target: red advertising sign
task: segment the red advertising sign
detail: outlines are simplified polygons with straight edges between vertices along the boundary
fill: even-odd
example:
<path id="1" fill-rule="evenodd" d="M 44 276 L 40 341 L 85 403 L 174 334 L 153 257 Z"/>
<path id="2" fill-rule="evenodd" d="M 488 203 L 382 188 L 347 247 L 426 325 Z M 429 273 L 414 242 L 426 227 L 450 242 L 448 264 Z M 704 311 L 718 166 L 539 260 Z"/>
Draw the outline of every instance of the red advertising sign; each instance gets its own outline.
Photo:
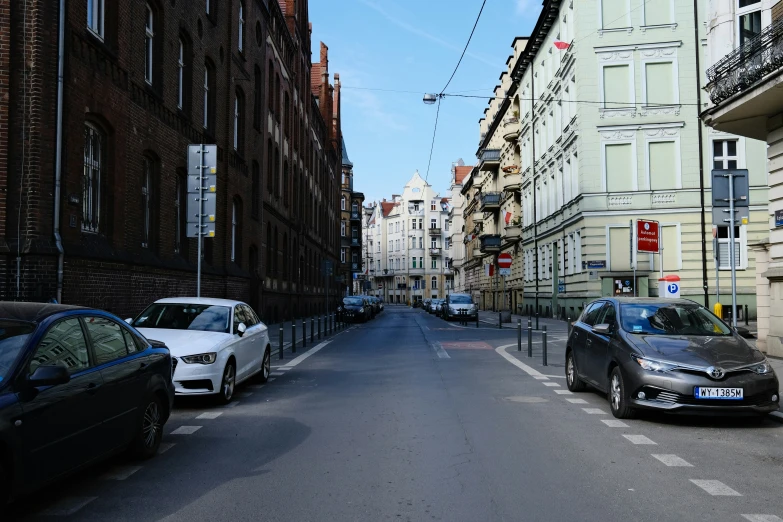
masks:
<path id="1" fill-rule="evenodd" d="M 660 230 L 659 223 L 656 221 L 638 219 L 636 226 L 636 235 L 637 251 L 641 253 L 660 253 Z"/>
<path id="2" fill-rule="evenodd" d="M 513 261 L 511 254 L 507 253 L 501 253 L 498 257 L 497 265 L 501 268 L 511 268 Z"/>

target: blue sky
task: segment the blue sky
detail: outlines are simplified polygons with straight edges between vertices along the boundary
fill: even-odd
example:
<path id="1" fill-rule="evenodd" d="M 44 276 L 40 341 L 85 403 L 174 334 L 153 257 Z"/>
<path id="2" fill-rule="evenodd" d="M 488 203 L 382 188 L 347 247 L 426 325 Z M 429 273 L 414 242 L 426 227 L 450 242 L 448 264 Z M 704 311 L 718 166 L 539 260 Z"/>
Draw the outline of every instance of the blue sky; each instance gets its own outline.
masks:
<path id="1" fill-rule="evenodd" d="M 481 6 L 480 0 L 315 0 L 310 2 L 310 19 L 313 24 L 313 60 L 318 61 L 320 40 L 329 47 L 330 73 L 339 72 L 342 84 L 342 128 L 349 156 L 354 165 L 355 189 L 365 193 L 366 203 L 399 194 L 416 169 L 425 177 L 437 106 L 422 104 L 422 93 L 438 92 L 444 87 L 456 64 Z M 487 0 L 481 19 L 460 68 L 447 91 L 487 97 L 479 99 L 445 98 L 441 104 L 437 135 L 428 181 L 444 196 L 448 188 L 451 163 L 461 157 L 469 165 L 474 164 L 479 136 L 478 122 L 508 58 L 514 37 L 528 35 L 533 27 L 541 6 L 540 0 Z M 363 89 L 390 89 L 416 92 L 402 93 Z"/>

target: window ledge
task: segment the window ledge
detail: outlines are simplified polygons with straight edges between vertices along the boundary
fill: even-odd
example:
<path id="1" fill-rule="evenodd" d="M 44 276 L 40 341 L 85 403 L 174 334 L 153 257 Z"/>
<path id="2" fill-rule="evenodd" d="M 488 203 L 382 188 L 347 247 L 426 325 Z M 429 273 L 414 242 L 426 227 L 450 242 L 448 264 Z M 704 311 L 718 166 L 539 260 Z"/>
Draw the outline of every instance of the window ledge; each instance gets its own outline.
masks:
<path id="1" fill-rule="evenodd" d="M 624 27 L 622 28 L 600 29 L 598 31 L 599 37 L 603 37 L 604 33 L 610 33 L 627 32 L 627 34 L 631 34 L 632 33 L 634 28 L 632 27 Z"/>
<path id="2" fill-rule="evenodd" d="M 655 105 L 651 106 L 643 105 L 640 109 L 640 116 L 657 115 L 672 115 L 679 116 L 681 109 L 681 105 L 677 104 L 671 105 Z"/>
<path id="3" fill-rule="evenodd" d="M 601 119 L 607 118 L 620 117 L 636 117 L 636 111 L 635 107 L 623 107 L 621 108 L 599 108 L 599 114 Z"/>
<path id="4" fill-rule="evenodd" d="M 640 26 L 640 29 L 643 33 L 651 29 L 656 29 L 669 28 L 673 31 L 675 31 L 679 24 L 675 23 L 669 23 L 667 24 L 646 25 Z"/>

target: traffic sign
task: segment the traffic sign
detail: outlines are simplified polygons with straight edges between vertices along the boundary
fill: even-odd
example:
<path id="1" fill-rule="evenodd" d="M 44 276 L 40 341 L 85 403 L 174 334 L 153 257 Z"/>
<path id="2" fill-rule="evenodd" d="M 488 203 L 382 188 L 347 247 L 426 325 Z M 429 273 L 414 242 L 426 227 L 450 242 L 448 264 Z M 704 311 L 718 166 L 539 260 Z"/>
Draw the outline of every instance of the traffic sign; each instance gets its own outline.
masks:
<path id="1" fill-rule="evenodd" d="M 501 253 L 498 257 L 497 263 L 500 269 L 510 269 L 513 263 L 513 259 L 510 253 Z"/>
<path id="2" fill-rule="evenodd" d="M 637 222 L 637 233 L 636 235 L 637 251 L 641 253 L 660 253 L 660 230 L 659 223 L 656 221 L 639 219 Z"/>
<path id="3" fill-rule="evenodd" d="M 499 275 L 502 277 L 506 277 L 511 276 L 511 268 L 499 268 Z"/>

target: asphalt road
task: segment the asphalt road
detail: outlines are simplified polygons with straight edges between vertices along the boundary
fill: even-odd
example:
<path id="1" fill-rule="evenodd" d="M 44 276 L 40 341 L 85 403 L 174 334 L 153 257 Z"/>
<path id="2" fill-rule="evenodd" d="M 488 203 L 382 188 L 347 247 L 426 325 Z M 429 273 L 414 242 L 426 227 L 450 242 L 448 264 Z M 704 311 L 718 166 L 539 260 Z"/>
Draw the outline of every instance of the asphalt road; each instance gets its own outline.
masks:
<path id="1" fill-rule="evenodd" d="M 570 394 L 566 390 L 562 364 L 564 324 L 550 326 L 550 365 L 543 368 L 538 334 L 533 359 L 516 349 L 516 331 L 459 326 L 409 308 L 389 307 L 379 318 L 336 335 L 293 365 L 291 358 L 273 364 L 290 368 L 273 372 L 275 380 L 265 385 L 240 388 L 237 402 L 221 408 L 206 400 L 180 401 L 166 428 L 164 452 L 146 463 L 115 458 L 16 503 L 5 516 L 22 520 L 155 521 L 293 520 L 302 521 L 444 520 L 449 521 L 540 520 L 589 521 L 775 521 L 783 518 L 783 502 L 778 484 L 783 454 L 783 425 L 769 420 L 759 424 L 737 419 L 646 417 L 619 423 L 611 416 L 605 397 L 593 392 Z"/>

